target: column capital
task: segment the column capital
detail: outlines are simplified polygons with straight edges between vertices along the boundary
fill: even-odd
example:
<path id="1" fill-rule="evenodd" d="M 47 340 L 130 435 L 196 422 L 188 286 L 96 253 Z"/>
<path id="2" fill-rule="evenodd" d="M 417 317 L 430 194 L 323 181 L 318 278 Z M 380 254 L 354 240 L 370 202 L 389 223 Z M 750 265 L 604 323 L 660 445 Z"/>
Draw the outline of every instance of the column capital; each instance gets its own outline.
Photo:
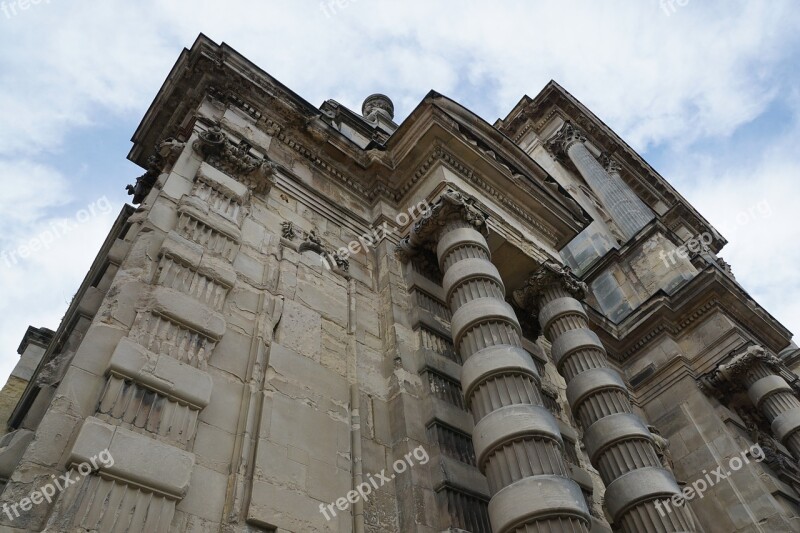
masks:
<path id="1" fill-rule="evenodd" d="M 604 168 L 610 175 L 617 174 L 621 173 L 622 168 L 618 161 L 609 154 L 605 153 L 600 156 L 600 163 Z"/>
<path id="2" fill-rule="evenodd" d="M 760 345 L 753 345 L 721 363 L 712 371 L 699 379 L 698 383 L 701 389 L 707 394 L 714 396 L 725 390 L 730 391 L 730 386 L 734 385 L 734 390 L 742 390 L 741 379 L 754 365 L 760 362 L 766 365 L 777 373 L 781 371 L 781 361 L 773 355 L 768 353 Z"/>
<path id="3" fill-rule="evenodd" d="M 538 307 L 538 298 L 548 287 L 559 286 L 565 290 L 577 300 L 583 300 L 588 290 L 587 285 L 576 277 L 568 266 L 564 266 L 548 259 L 532 274 L 521 288 L 514 291 L 513 296 L 515 303 L 520 307 L 536 314 Z"/>
<path id="4" fill-rule="evenodd" d="M 748 371 L 756 364 L 761 362 L 774 369 L 779 368 L 780 362 L 776 357 L 766 352 L 763 347 L 756 345 L 749 347 L 743 352 L 735 356 L 726 363 L 719 365 L 717 371 L 721 377 L 730 382 L 737 380 Z"/>
<path id="5" fill-rule="evenodd" d="M 432 204 L 430 209 L 413 225 L 408 235 L 401 239 L 396 248 L 395 253 L 402 262 L 407 262 L 423 249 L 433 250 L 441 231 L 451 222 L 460 220 L 468 224 L 485 235 L 487 232 L 486 221 L 488 217 L 476 205 L 473 199 L 458 191 L 449 188 Z"/>
<path id="6" fill-rule="evenodd" d="M 565 157 L 568 150 L 573 144 L 586 142 L 586 137 L 582 131 L 570 122 L 566 121 L 562 126 L 545 144 L 552 152 L 558 156 Z"/>

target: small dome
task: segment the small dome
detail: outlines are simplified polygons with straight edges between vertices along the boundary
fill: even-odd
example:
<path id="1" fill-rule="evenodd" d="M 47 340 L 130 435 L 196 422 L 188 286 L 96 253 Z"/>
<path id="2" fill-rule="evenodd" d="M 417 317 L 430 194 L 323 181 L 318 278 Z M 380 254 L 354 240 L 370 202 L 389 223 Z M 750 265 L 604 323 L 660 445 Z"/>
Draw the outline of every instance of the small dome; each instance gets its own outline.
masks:
<path id="1" fill-rule="evenodd" d="M 368 119 L 373 118 L 376 113 L 379 113 L 392 120 L 394 116 L 394 107 L 392 102 L 386 95 L 380 94 L 374 94 L 367 97 L 362 104 L 362 115 Z"/>

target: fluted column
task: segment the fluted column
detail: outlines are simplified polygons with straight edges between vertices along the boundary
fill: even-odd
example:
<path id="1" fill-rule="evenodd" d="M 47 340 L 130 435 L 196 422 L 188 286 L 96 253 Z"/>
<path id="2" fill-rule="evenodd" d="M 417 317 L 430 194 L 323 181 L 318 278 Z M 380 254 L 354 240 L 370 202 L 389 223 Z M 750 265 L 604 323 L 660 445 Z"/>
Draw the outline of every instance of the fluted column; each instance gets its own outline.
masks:
<path id="1" fill-rule="evenodd" d="M 505 300 L 505 288 L 496 267 L 491 263 L 487 241 L 479 230 L 483 226 L 484 218 L 457 193 L 449 193 L 433 208 L 431 218 L 424 221 L 401 247 L 430 238 L 435 239 L 437 259 L 444 274 L 443 287 L 452 313 L 451 327 L 453 340 L 463 359 L 462 386 L 466 402 L 475 419 L 473 440 L 479 468 L 486 475 L 492 495 L 489 505 L 491 525 L 495 533 L 564 533 L 589 532 L 590 516 L 579 486 L 569 478 L 563 455 L 563 443 L 557 423 L 552 415 L 542 404 L 539 375 L 530 355 L 522 347 L 520 325 L 512 308 Z"/>
<path id="2" fill-rule="evenodd" d="M 780 361 L 775 357 L 766 353 L 761 346 L 751 346 L 744 352 L 736 356 L 729 362 L 721 365 L 716 372 L 717 378 L 721 378 L 731 383 L 744 386 L 751 401 L 771 423 L 774 436 L 787 447 L 795 458 L 800 460 L 800 402 L 791 387 L 778 373 L 780 369 Z"/>
<path id="3" fill-rule="evenodd" d="M 544 334 L 552 344 L 552 356 L 557 368 L 567 381 L 567 397 L 575 417 L 584 429 L 584 442 L 592 464 L 597 468 L 606 486 L 605 504 L 618 530 L 629 533 L 694 532 L 692 516 L 684 506 L 665 506 L 667 500 L 680 492 L 671 472 L 664 469 L 657 453 L 653 437 L 642 420 L 634 413 L 626 385 L 618 373 L 609 366 L 604 348 L 596 334 L 589 329 L 587 316 L 580 301 L 585 295 L 586 286 L 573 277 L 568 270 L 554 263 L 548 262 L 530 277 L 526 285 L 514 294 L 517 304 L 536 312 Z"/>
<path id="4" fill-rule="evenodd" d="M 610 169 L 615 172 L 608 172 L 593 155 L 584 144 L 585 138 L 581 132 L 571 124 L 567 122 L 549 143 L 551 149 L 566 155 L 599 199 L 627 240 L 631 238 L 653 218 L 653 214 L 649 209 L 622 180 L 616 162 L 612 161 Z"/>

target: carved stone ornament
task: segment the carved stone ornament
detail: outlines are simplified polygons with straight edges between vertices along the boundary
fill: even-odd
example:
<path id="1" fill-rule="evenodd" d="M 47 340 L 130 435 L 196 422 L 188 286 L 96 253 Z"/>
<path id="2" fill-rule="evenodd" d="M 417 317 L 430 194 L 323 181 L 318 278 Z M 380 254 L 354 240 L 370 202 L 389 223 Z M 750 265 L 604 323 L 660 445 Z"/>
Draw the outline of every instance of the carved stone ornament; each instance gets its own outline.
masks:
<path id="1" fill-rule="evenodd" d="M 175 163 L 185 147 L 185 143 L 171 137 L 162 141 L 158 146 L 158 154 L 162 159 L 165 165 L 171 166 Z"/>
<path id="2" fill-rule="evenodd" d="M 265 157 L 260 159 L 250 155 L 250 145 L 245 142 L 236 145 L 230 141 L 222 131 L 219 125 L 215 125 L 208 130 L 199 134 L 198 139 L 193 144 L 193 149 L 202 156 L 207 163 L 221 171 L 235 178 L 256 193 L 266 194 L 276 182 L 276 172 L 278 165 Z"/>
<path id="3" fill-rule="evenodd" d="M 559 158 L 566 158 L 567 152 L 570 147 L 576 143 L 585 142 L 587 137 L 575 126 L 570 122 L 565 122 L 555 135 L 546 142 L 546 147 Z"/>
<path id="4" fill-rule="evenodd" d="M 160 173 L 160 165 L 156 156 L 150 156 L 148 159 L 148 169 L 144 174 L 136 178 L 135 183 L 126 185 L 126 190 L 128 194 L 133 196 L 132 203 L 139 204 L 145 199 L 155 184 Z"/>
<path id="5" fill-rule="evenodd" d="M 561 265 L 551 260 L 546 260 L 539 269 L 532 274 L 521 288 L 514 291 L 513 298 L 517 306 L 534 314 L 538 314 L 538 299 L 544 290 L 554 285 L 560 286 L 577 300 L 583 300 L 588 290 L 587 285 L 576 277 L 568 266 Z"/>
<path id="6" fill-rule="evenodd" d="M 155 146 L 155 153 L 148 158 L 147 163 L 147 169 L 145 173 L 137 178 L 134 184 L 130 184 L 125 187 L 128 194 L 133 196 L 132 203 L 139 204 L 145 199 L 155 184 L 159 175 L 163 172 L 165 168 L 174 164 L 185 146 L 185 143 L 180 142 L 175 139 L 170 137 L 162 141 Z"/>
<path id="7" fill-rule="evenodd" d="M 452 220 L 461 219 L 471 225 L 483 234 L 487 233 L 486 222 L 487 216 L 476 207 L 473 199 L 457 191 L 448 189 L 413 226 L 409 234 L 400 241 L 396 248 L 395 253 L 402 262 L 407 262 L 422 250 L 433 250 L 440 231 Z"/>
<path id="8" fill-rule="evenodd" d="M 759 362 L 763 363 L 776 371 L 779 371 L 781 363 L 778 358 L 766 352 L 763 347 L 756 345 L 749 347 L 743 352 L 733 357 L 730 361 L 719 366 L 717 371 L 721 377 L 730 382 L 736 381 L 747 372 L 751 369 L 753 365 Z"/>
<path id="9" fill-rule="evenodd" d="M 655 426 L 647 425 L 648 429 L 653 437 L 657 455 L 661 462 L 663 467 L 672 472 L 674 468 L 674 464 L 669 447 L 670 445 L 669 440 L 662 436 L 659 430 Z"/>
<path id="10" fill-rule="evenodd" d="M 290 241 L 296 238 L 296 233 L 294 224 L 290 221 L 285 221 L 281 223 L 282 231 L 282 237 Z"/>
<path id="11" fill-rule="evenodd" d="M 743 390 L 741 378 L 758 362 L 765 364 L 777 373 L 781 373 L 783 366 L 780 359 L 766 352 L 761 346 L 753 345 L 717 366 L 717 368 L 698 379 L 698 385 L 701 391 L 706 395 L 720 399 L 724 398 L 727 394 L 739 392 Z"/>
<path id="12" fill-rule="evenodd" d="M 607 172 L 611 175 L 616 174 L 620 174 L 622 169 L 621 165 L 617 162 L 614 158 L 607 154 L 603 154 L 600 159 L 601 164 Z"/>

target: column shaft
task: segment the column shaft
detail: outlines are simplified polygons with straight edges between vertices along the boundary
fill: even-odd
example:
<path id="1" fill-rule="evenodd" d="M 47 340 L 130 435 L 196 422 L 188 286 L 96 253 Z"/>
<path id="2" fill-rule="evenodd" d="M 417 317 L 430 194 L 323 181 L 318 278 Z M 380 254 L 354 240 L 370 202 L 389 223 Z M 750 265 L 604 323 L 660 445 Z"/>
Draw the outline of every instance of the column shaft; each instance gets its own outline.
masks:
<path id="1" fill-rule="evenodd" d="M 742 375 L 742 380 L 747 389 L 748 395 L 754 404 L 764 415 L 772 425 L 772 430 L 775 437 L 787 447 L 795 458 L 800 460 L 800 402 L 789 384 L 768 364 L 759 358 L 765 356 L 761 347 L 750 350 L 754 354 L 751 364 Z"/>
<path id="2" fill-rule="evenodd" d="M 680 491 L 671 473 L 663 468 L 656 451 L 653 437 L 641 419 L 634 413 L 627 387 L 621 377 L 608 364 L 604 347 L 595 334 L 589 329 L 587 316 L 578 298 L 582 298 L 585 286 L 557 265 L 548 263 L 529 280 L 527 287 L 515 293 L 516 302 L 536 308 L 543 333 L 552 344 L 552 355 L 557 368 L 567 381 L 567 396 L 574 414 L 584 429 L 584 440 L 591 462 L 598 470 L 607 488 L 605 504 L 617 528 L 626 533 L 694 532 L 694 525 L 688 508 L 668 504 L 669 499 Z"/>
<path id="3" fill-rule="evenodd" d="M 590 517 L 578 485 L 569 478 L 563 455 L 563 444 L 557 423 L 548 410 L 543 407 L 540 392 L 540 378 L 531 357 L 522 347 L 519 323 L 510 305 L 505 302 L 505 290 L 498 272 L 492 263 L 486 239 L 464 220 L 456 219 L 448 222 L 438 235 L 437 256 L 444 275 L 443 286 L 453 315 L 451 325 L 453 340 L 463 359 L 462 386 L 466 401 L 476 421 L 473 436 L 479 468 L 487 477 L 492 495 L 489 507 L 490 519 L 495 533 L 567 533 L 588 532 Z"/>
<path id="4" fill-rule="evenodd" d="M 619 174 L 614 176 L 609 174 L 600 164 L 582 142 L 574 142 L 567 148 L 567 154 L 582 176 L 598 197 L 626 238 L 631 238 L 654 217 L 651 213 L 638 199 L 633 192 L 623 183 Z"/>

